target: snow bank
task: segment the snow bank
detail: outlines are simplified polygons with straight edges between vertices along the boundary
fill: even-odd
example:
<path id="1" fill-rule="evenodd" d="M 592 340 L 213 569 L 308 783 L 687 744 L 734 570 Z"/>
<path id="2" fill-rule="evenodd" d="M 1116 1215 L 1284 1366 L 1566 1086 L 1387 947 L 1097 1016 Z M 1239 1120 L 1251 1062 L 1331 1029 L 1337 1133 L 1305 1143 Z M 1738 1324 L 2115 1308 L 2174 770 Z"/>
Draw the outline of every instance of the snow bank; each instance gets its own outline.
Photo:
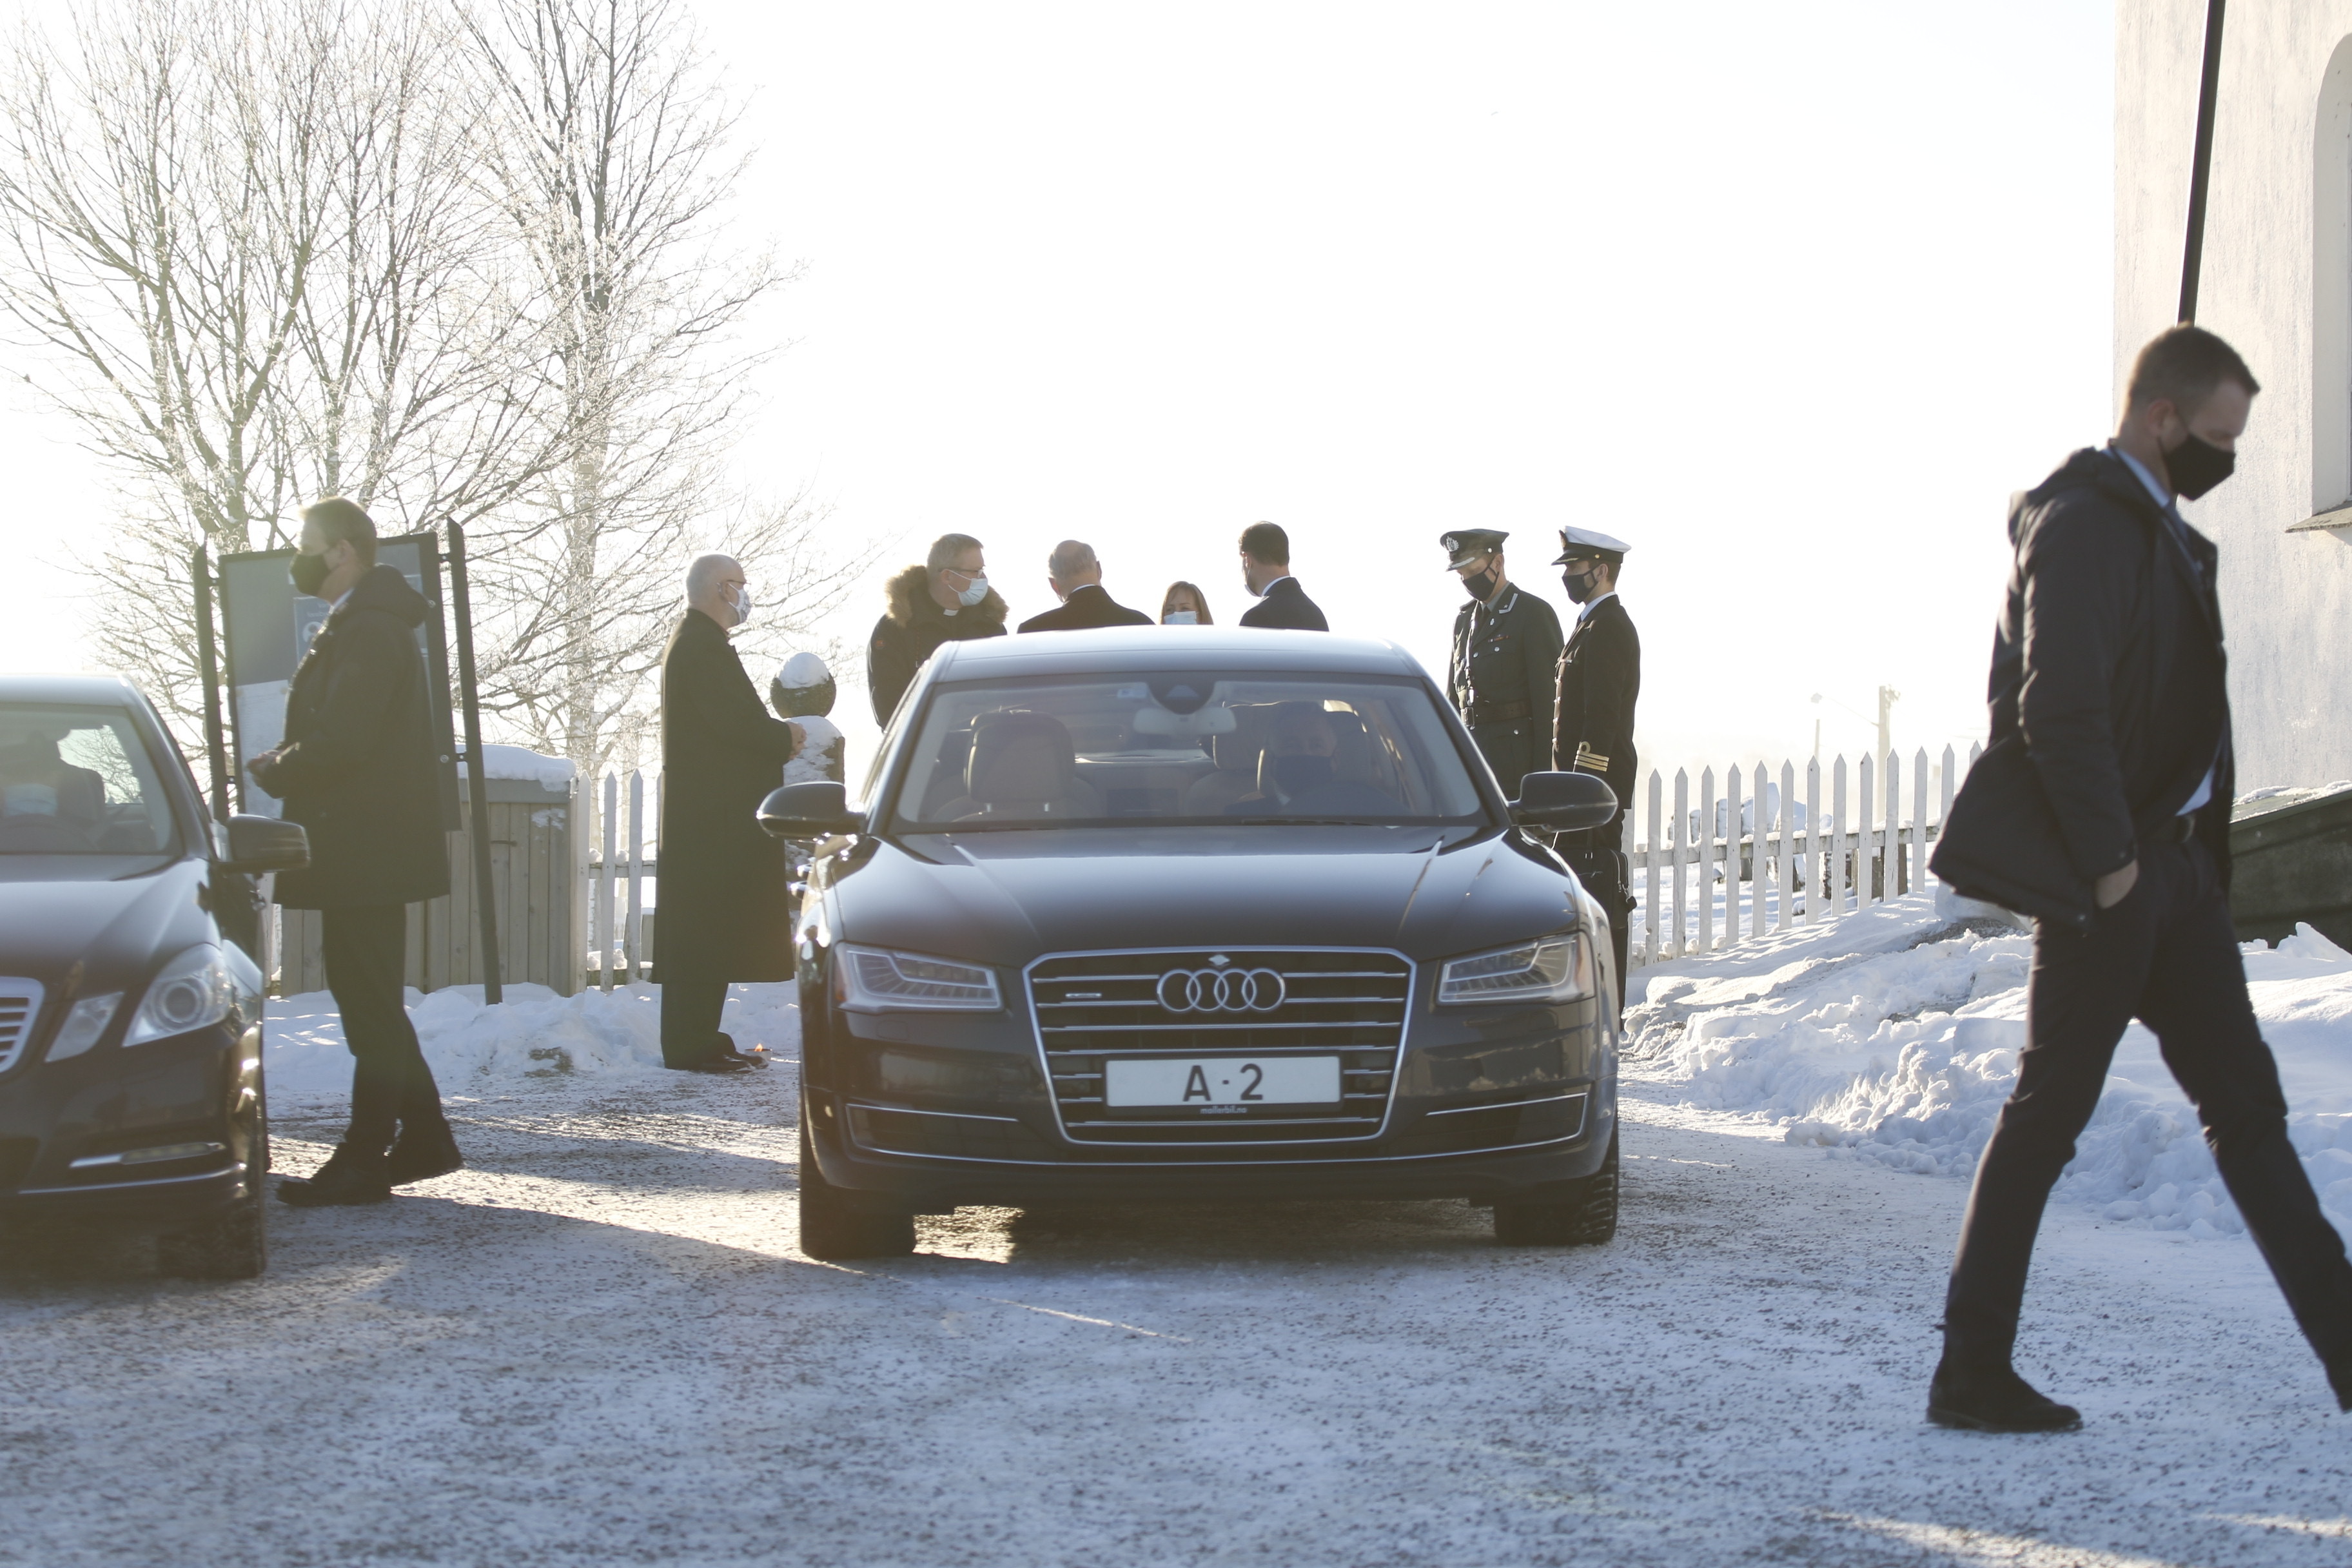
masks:
<path id="1" fill-rule="evenodd" d="M 1632 978 L 1625 1020 L 1631 1068 L 1700 1107 L 1750 1115 L 1784 1128 L 1787 1141 L 1920 1174 L 1969 1176 L 2013 1079 L 2025 1036 L 2025 988 L 2032 938 L 1995 919 L 1952 921 L 1929 895 L 1911 895 L 1833 922 L 1642 970 Z M 2110 1221 L 2208 1237 L 2242 1231 L 2188 1104 L 2161 1061 L 2153 1036 L 2135 1023 L 2119 1046 L 2101 1102 L 2057 1188 L 2060 1197 L 2097 1206 Z M 2273 950 L 2245 944 L 2251 994 L 2289 1095 L 2291 1134 L 2337 1228 L 2352 1236 L 2352 957 L 2305 926 Z"/>
<path id="2" fill-rule="evenodd" d="M 645 985 L 559 996 L 542 984 L 509 984 L 499 1007 L 484 1006 L 479 985 L 407 993 L 408 1009 L 427 1059 L 445 1093 L 470 1094 L 501 1081 L 570 1074 L 622 1075 L 659 1070 L 660 987 Z M 266 1068 L 272 1093 L 284 1096 L 342 1095 L 351 1086 L 351 1061 L 332 994 L 316 991 L 271 1001 L 268 1009 Z M 800 1030 L 792 984 L 775 984 L 731 986 L 722 1026 L 742 1050 L 796 1058 Z"/>
<path id="3" fill-rule="evenodd" d="M 566 759 L 545 755 L 520 746 L 485 743 L 482 748 L 485 774 L 488 778 L 532 782 L 561 793 L 576 774 L 574 764 Z"/>

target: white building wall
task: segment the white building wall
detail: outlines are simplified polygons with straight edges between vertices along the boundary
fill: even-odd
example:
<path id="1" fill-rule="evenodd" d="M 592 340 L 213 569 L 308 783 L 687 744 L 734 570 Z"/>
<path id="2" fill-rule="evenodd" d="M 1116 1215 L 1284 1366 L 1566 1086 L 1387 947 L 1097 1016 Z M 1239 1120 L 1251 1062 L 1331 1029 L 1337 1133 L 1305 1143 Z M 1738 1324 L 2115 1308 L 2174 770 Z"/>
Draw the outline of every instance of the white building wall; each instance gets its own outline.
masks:
<path id="1" fill-rule="evenodd" d="M 2231 480 L 2183 511 L 2219 543 L 2242 788 L 2352 779 L 2352 527 L 2289 533 L 2291 525 L 2352 500 L 2352 0 L 2232 0 L 2226 24 L 2197 320 L 2233 343 L 2263 384 Z M 2206 9 L 2204 0 L 2118 0 L 2116 23 L 2116 101 L 2115 384 L 2118 400 L 2137 347 L 2176 319 Z"/>

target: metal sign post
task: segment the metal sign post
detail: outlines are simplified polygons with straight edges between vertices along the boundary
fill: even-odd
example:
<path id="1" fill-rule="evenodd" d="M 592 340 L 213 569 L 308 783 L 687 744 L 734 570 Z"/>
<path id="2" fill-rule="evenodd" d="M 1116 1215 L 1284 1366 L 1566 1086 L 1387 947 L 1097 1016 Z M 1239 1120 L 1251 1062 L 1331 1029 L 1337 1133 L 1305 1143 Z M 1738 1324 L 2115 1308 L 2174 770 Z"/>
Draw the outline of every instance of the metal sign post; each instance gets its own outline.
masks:
<path id="1" fill-rule="evenodd" d="M 201 667 L 205 730 L 214 814 L 217 821 L 226 823 L 231 814 L 226 742 L 224 731 L 214 622 L 213 583 L 206 550 L 199 544 L 193 552 L 192 574 L 195 605 L 198 655 Z"/>
<path id="2" fill-rule="evenodd" d="M 2224 13 L 2224 0 L 2209 0 L 2198 117 L 2194 142 L 2179 319 L 2183 323 L 2194 321 L 2201 272 L 2201 251 L 2205 225 Z"/>
<path id="3" fill-rule="evenodd" d="M 467 554 L 463 527 L 453 519 L 447 525 L 447 554 L 455 608 L 459 693 L 464 726 L 468 799 L 471 803 L 469 831 L 476 884 L 476 906 L 480 934 L 485 1004 L 496 1005 L 503 999 L 493 881 L 489 804 L 480 729 Z"/>

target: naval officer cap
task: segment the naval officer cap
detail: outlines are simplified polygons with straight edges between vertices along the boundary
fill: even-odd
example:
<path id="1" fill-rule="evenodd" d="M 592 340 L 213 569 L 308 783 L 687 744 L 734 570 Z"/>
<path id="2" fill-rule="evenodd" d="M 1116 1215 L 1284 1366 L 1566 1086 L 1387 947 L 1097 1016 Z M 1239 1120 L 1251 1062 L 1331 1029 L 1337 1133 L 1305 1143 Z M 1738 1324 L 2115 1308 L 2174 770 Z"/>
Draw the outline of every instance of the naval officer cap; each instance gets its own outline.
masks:
<path id="1" fill-rule="evenodd" d="M 1458 570 L 1482 556 L 1500 551 L 1508 535 L 1507 531 L 1483 529 L 1450 531 L 1441 536 L 1440 544 L 1449 554 L 1448 570 Z"/>
<path id="2" fill-rule="evenodd" d="M 1591 559 L 1612 565 L 1620 565 L 1632 546 L 1620 540 L 1595 531 L 1564 526 L 1559 531 L 1563 552 L 1552 564 L 1561 564 L 1572 559 Z"/>

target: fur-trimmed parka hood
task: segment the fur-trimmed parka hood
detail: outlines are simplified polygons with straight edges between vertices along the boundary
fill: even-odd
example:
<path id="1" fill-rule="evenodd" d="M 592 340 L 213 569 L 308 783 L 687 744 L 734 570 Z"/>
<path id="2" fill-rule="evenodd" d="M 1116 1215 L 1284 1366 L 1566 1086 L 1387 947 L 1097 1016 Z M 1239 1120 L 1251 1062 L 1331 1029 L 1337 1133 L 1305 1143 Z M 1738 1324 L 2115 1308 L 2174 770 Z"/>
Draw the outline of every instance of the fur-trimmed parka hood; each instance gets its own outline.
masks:
<path id="1" fill-rule="evenodd" d="M 889 580 L 887 589 L 888 618 L 903 626 L 912 626 L 919 616 L 950 619 L 945 611 L 929 596 L 928 570 L 920 564 L 907 567 Z M 959 609 L 951 620 L 973 626 L 991 626 L 1001 628 L 1010 614 L 1006 603 L 992 586 L 980 605 Z"/>

